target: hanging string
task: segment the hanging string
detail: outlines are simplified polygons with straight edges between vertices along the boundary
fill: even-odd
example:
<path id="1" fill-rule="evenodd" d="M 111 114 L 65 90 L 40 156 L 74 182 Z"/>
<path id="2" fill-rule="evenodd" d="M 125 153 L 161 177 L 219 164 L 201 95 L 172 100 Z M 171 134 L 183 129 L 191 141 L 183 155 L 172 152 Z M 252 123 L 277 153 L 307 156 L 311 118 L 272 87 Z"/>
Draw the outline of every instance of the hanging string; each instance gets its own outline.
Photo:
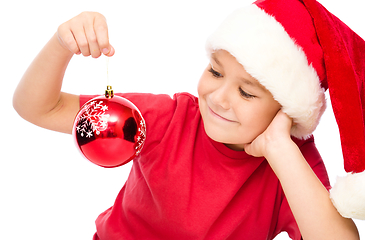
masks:
<path id="1" fill-rule="evenodd" d="M 109 57 L 106 57 L 106 65 L 107 79 L 107 86 L 111 85 L 110 84 L 109 77 Z"/>

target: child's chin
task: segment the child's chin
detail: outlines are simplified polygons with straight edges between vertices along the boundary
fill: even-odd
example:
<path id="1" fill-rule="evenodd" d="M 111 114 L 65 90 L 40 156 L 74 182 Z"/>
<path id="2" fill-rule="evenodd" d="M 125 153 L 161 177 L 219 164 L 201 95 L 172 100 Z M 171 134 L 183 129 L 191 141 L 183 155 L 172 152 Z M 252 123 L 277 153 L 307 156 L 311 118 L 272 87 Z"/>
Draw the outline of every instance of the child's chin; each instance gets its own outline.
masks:
<path id="1" fill-rule="evenodd" d="M 207 132 L 207 135 L 213 140 L 217 142 L 222 143 L 226 145 L 234 145 L 239 144 L 230 140 L 232 139 L 228 139 L 227 136 L 223 136 L 218 133 L 216 132 L 218 131 L 210 131 L 212 132 Z"/>
<path id="2" fill-rule="evenodd" d="M 205 126 L 205 131 L 208 136 L 213 140 L 217 142 L 224 143 L 225 143 L 225 137 L 220 134 L 215 130 L 210 129 L 206 127 Z"/>

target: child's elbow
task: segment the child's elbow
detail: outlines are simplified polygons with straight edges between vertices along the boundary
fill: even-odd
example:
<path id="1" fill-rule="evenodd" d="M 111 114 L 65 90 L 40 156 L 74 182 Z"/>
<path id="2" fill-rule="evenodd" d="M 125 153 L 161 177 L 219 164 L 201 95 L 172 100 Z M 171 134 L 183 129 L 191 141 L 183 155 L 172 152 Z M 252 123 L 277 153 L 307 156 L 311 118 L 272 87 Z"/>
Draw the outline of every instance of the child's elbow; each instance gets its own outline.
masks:
<path id="1" fill-rule="evenodd" d="M 29 105 L 27 103 L 26 99 L 22 98 L 22 97 L 20 94 L 20 93 L 15 92 L 13 96 L 12 103 L 14 110 L 17 112 L 19 116 L 28 121 L 31 121 L 31 119 L 30 115 L 31 109 Z"/>
<path id="2" fill-rule="evenodd" d="M 18 98 L 16 93 L 14 93 L 12 101 L 12 104 L 15 111 L 22 117 L 23 117 L 22 114 L 22 104 L 20 104 L 20 102 Z"/>

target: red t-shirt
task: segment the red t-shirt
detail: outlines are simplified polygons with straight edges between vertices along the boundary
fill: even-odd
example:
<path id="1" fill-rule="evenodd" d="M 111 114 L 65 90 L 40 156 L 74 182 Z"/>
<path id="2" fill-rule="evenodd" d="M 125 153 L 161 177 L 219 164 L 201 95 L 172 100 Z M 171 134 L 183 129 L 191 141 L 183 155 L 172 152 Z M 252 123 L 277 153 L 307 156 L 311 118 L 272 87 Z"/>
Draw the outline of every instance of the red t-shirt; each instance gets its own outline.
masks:
<path id="1" fill-rule="evenodd" d="M 213 239 L 253 239 L 257 240 L 272 239 L 282 231 L 286 231 L 292 239 L 301 239 L 301 235 L 286 199 L 278 179 L 264 158 L 256 158 L 248 155 L 243 151 L 235 151 L 228 148 L 223 144 L 214 141 L 206 135 L 198 106 L 198 98 L 186 93 L 175 94 L 173 99 L 167 95 L 139 94 L 120 94 L 131 101 L 138 107 L 146 121 L 147 130 L 145 144 L 140 155 L 135 159 L 128 179 L 118 195 L 113 206 L 100 215 L 96 221 L 97 232 L 93 239 L 107 240 L 152 239 L 160 240 Z M 325 186 L 329 189 L 330 185 L 323 162 L 316 148 L 313 137 L 307 140 L 294 139 L 313 170 Z M 79 103 L 83 104 L 93 96 L 81 96 Z"/>

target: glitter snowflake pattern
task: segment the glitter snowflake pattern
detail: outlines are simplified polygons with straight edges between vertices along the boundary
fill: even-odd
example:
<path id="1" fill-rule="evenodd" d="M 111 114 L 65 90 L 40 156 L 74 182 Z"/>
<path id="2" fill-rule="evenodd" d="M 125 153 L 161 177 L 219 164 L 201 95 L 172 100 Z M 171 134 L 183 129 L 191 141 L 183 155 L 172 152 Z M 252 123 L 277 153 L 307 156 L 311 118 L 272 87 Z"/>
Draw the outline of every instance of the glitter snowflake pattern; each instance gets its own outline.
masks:
<path id="1" fill-rule="evenodd" d="M 81 137 L 85 137 L 90 138 L 94 136 L 93 134 L 99 135 L 101 131 L 103 131 L 107 129 L 108 125 L 108 119 L 111 115 L 104 113 L 108 110 L 108 106 L 103 104 L 103 101 L 99 101 L 95 100 L 96 101 L 92 101 L 85 106 L 84 105 L 85 110 L 84 110 L 83 114 L 80 115 L 78 119 L 78 123 L 76 127 L 77 133 L 79 133 Z"/>
<path id="2" fill-rule="evenodd" d="M 146 125 L 144 120 L 142 118 L 140 121 L 140 127 L 138 129 L 136 147 L 135 146 L 136 151 L 136 155 L 137 157 L 140 153 L 146 137 Z"/>

